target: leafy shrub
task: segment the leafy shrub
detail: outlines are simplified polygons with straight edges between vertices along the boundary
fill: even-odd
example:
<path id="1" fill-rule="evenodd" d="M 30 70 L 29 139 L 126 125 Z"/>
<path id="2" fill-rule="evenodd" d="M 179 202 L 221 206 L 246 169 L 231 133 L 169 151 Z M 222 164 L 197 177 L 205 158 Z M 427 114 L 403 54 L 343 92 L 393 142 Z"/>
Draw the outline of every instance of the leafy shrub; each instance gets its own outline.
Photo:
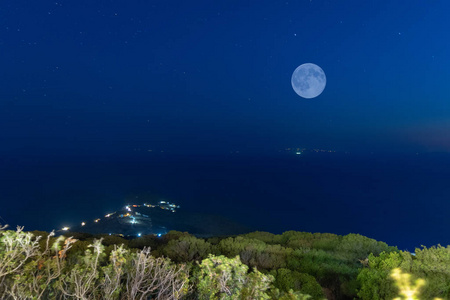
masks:
<path id="1" fill-rule="evenodd" d="M 256 231 L 254 232 L 253 232 L 243 235 L 243 237 L 250 239 L 254 239 L 259 240 L 267 244 L 280 244 L 282 239 L 280 235 L 273 234 L 268 232 Z"/>
<path id="2" fill-rule="evenodd" d="M 247 274 L 248 268 L 245 264 L 242 264 L 238 256 L 234 258 L 228 258 L 224 256 L 215 256 L 211 255 L 206 259 L 204 259 L 200 265 L 200 270 L 198 271 L 197 278 L 198 295 L 199 299 L 262 299 L 269 299 L 267 292 L 273 279 L 271 275 L 265 275 L 256 270 Z"/>
<path id="3" fill-rule="evenodd" d="M 377 241 L 373 239 L 357 234 L 349 234 L 344 236 L 336 248 L 336 252 L 338 252 L 340 257 L 347 259 L 351 261 L 357 261 L 366 259 L 370 255 L 368 254 L 378 255 L 383 252 L 388 252 L 397 251 L 397 248 L 388 246 L 386 243 Z"/>
<path id="4" fill-rule="evenodd" d="M 245 250 L 247 251 L 247 256 L 243 259 L 246 261 L 250 261 L 250 258 L 254 256 L 251 254 L 253 254 L 264 249 L 267 245 L 265 243 L 259 240 L 255 239 L 250 239 L 246 238 L 239 236 L 235 238 L 227 238 L 220 241 L 217 247 L 219 253 L 229 258 L 234 257 L 240 254 Z"/>
<path id="5" fill-rule="evenodd" d="M 203 239 L 199 239 L 195 237 L 190 236 L 188 237 L 182 237 L 178 239 L 171 240 L 163 249 L 163 253 L 174 261 L 179 263 L 181 262 L 185 262 L 200 261 L 208 256 L 211 251 L 211 245 Z"/>
<path id="6" fill-rule="evenodd" d="M 213 238 L 206 241 L 183 232 L 172 231 L 162 238 L 146 236 L 132 240 L 126 240 L 116 236 L 81 236 L 84 240 L 55 236 L 46 232 L 25 233 L 20 227 L 15 231 L 0 229 L 0 299 L 62 299 L 67 298 L 120 300 L 141 298 L 166 299 L 273 299 L 322 299 L 325 293 L 335 299 L 351 299 L 358 296 L 362 299 L 391 299 L 398 295 L 396 286 L 390 274 L 397 267 L 412 274 L 410 279 L 425 278 L 427 283 L 422 290 L 422 298 L 429 299 L 436 297 L 450 298 L 450 248 L 438 247 L 416 249 L 416 257 L 355 233 L 345 236 L 290 231 L 279 235 L 263 232 L 257 232 L 231 238 Z"/>
<path id="7" fill-rule="evenodd" d="M 269 273 L 275 277 L 274 286 L 284 292 L 288 292 L 291 290 L 296 291 L 300 291 L 301 293 L 308 294 L 314 299 L 324 299 L 325 297 L 321 287 L 318 283 L 313 276 L 307 274 L 289 270 L 290 269 L 281 268 L 273 271 Z"/>
<path id="8" fill-rule="evenodd" d="M 421 294 L 423 299 L 431 299 L 438 297 L 448 299 L 450 296 L 450 247 L 443 247 L 439 245 L 436 247 L 416 249 L 415 256 L 403 251 L 387 253 L 382 253 L 378 256 L 370 255 L 368 261 L 368 266 L 361 270 L 357 278 L 361 285 L 358 295 L 361 299 L 383 299 L 394 298 L 398 293 L 397 288 L 391 274 L 392 270 L 399 268 L 403 272 L 407 272 L 411 274 L 411 279 L 416 280 L 422 277 L 427 283 L 423 288 Z"/>

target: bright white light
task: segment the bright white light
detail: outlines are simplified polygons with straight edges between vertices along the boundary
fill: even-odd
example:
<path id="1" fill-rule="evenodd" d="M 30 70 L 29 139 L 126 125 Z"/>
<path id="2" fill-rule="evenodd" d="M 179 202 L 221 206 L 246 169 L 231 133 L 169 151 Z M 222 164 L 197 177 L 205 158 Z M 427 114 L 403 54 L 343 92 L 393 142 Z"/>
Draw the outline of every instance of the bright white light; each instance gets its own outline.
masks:
<path id="1" fill-rule="evenodd" d="M 161 234 L 156 235 L 159 237 L 161 237 Z"/>
<path id="2" fill-rule="evenodd" d="M 83 222 L 82 221 L 81 226 L 85 226 L 85 224 L 87 223 Z"/>
<path id="3" fill-rule="evenodd" d="M 62 230 L 65 231 L 69 230 L 69 227 L 63 227 Z"/>
<path id="4" fill-rule="evenodd" d="M 141 233 L 138 233 L 138 237 L 141 237 Z"/>

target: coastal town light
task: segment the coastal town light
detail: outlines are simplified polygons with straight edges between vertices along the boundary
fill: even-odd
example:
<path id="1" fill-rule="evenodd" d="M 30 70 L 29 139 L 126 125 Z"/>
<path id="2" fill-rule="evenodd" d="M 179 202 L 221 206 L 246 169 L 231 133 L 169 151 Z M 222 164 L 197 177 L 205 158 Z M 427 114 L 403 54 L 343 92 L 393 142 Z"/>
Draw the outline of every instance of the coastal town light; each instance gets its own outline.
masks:
<path id="1" fill-rule="evenodd" d="M 167 201 L 159 201 L 159 204 L 155 205 L 145 203 L 143 204 L 129 204 L 124 207 L 129 212 L 125 213 L 121 213 L 117 214 L 117 211 L 115 212 L 109 213 L 105 215 L 106 218 L 110 217 L 116 214 L 118 215 L 117 216 L 121 218 L 128 217 L 132 220 L 127 221 L 128 224 L 138 224 L 142 223 L 140 221 L 135 219 L 136 218 L 132 215 L 132 211 L 130 207 L 139 207 L 137 208 L 144 206 L 154 208 L 154 207 L 158 207 L 162 209 L 171 211 L 173 213 L 176 211 L 175 208 L 180 208 L 180 206 L 173 203 L 171 203 Z M 136 210 L 135 215 L 140 216 L 147 218 L 149 218 L 149 216 L 138 212 Z M 97 223 L 102 219 L 100 218 L 99 218 L 94 220 L 95 223 Z M 66 231 L 69 230 L 69 227 L 64 227 L 62 230 Z M 81 226 L 85 226 L 87 222 L 81 222 Z M 160 234 L 157 234 L 158 238 L 162 236 L 161 232 Z"/>

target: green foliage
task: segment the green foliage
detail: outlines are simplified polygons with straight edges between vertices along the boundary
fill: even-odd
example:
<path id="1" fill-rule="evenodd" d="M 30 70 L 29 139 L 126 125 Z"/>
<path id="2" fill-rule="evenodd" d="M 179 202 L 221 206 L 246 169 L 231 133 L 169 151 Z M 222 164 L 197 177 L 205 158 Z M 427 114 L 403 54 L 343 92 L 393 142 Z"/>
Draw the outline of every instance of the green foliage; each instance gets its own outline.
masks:
<path id="1" fill-rule="evenodd" d="M 219 244 L 219 242 L 224 238 L 216 237 L 209 237 L 211 238 L 207 238 L 207 243 L 208 241 L 211 245 L 215 246 Z"/>
<path id="2" fill-rule="evenodd" d="M 283 247 L 279 245 L 268 245 L 261 251 L 256 254 L 256 260 L 253 265 L 259 269 L 269 270 L 281 268 L 286 266 L 286 260 L 287 258 L 293 250 L 292 249 Z"/>
<path id="3" fill-rule="evenodd" d="M 177 265 L 172 263 L 169 259 L 161 257 L 157 258 L 150 255 L 150 249 L 146 248 L 136 253 L 132 253 L 129 257 L 129 263 L 125 267 L 126 280 L 125 283 L 126 299 L 179 299 L 186 295 L 189 288 L 188 284 L 189 280 L 189 270 L 185 265 L 181 264 Z"/>
<path id="4" fill-rule="evenodd" d="M 431 299 L 434 297 L 443 297 L 448 298 L 450 279 L 445 273 L 437 270 L 446 268 L 444 263 L 448 254 L 448 249 L 440 247 L 435 247 L 428 249 L 424 248 L 423 250 L 416 249 L 419 255 L 415 257 L 408 252 L 399 251 L 399 252 L 382 253 L 378 256 L 370 255 L 368 259 L 368 266 L 361 270 L 357 278 L 361 285 L 358 295 L 361 299 L 393 299 L 398 293 L 397 287 L 391 275 L 392 270 L 399 268 L 404 271 L 412 273 L 413 279 L 423 277 L 428 282 L 422 294 L 424 299 Z"/>
<path id="5" fill-rule="evenodd" d="M 425 285 L 425 281 L 422 279 L 417 279 L 413 284 L 411 281 L 411 275 L 405 272 L 402 272 L 400 268 L 396 268 L 391 271 L 391 276 L 395 281 L 398 288 L 400 297 L 395 298 L 395 300 L 399 300 L 403 299 L 410 300 L 419 300 L 418 296 L 420 292 L 419 292 L 421 288 Z"/>
<path id="6" fill-rule="evenodd" d="M 211 245 L 207 242 L 205 240 L 196 238 L 196 237 L 189 236 L 187 237 L 183 237 L 169 241 L 169 243 L 164 247 L 163 252 L 164 254 L 174 261 L 178 263 L 183 262 L 200 261 L 208 256 L 209 253 L 211 253 Z"/>
<path id="7" fill-rule="evenodd" d="M 19 227 L 17 231 L 0 231 L 0 273 L 1 277 L 0 286 L 0 299 L 106 299 L 110 300 L 125 299 L 137 299 L 136 295 L 144 297 L 151 296 L 157 299 L 179 299 L 187 293 L 188 287 L 188 269 L 181 265 L 175 265 L 167 259 L 151 257 L 149 249 L 135 253 L 121 246 L 110 245 L 111 250 L 107 251 L 101 240 L 95 240 L 90 244 L 86 246 L 87 242 L 63 237 L 53 238 L 53 231 L 44 241 L 44 248 L 40 247 L 41 238 L 24 232 Z"/>
<path id="8" fill-rule="evenodd" d="M 289 270 L 290 269 L 281 268 L 273 271 L 269 273 L 275 277 L 274 286 L 284 292 L 288 292 L 291 290 L 296 291 L 300 291 L 301 293 L 310 295 L 314 299 L 321 299 L 325 298 L 321 287 L 313 276 L 307 274 Z"/>
<path id="9" fill-rule="evenodd" d="M 339 243 L 342 237 L 338 236 L 334 234 L 324 233 L 311 233 L 307 232 L 287 231 L 282 234 L 281 239 L 282 243 L 288 247 L 295 249 L 309 249 L 313 248 L 319 250 L 324 250 L 326 251 L 335 249 Z"/>
<path id="10" fill-rule="evenodd" d="M 305 300 L 312 299 L 311 295 L 303 294 L 300 292 L 291 290 L 287 292 L 280 292 L 278 289 L 271 291 L 270 295 L 272 299 L 285 300 Z"/>
<path id="11" fill-rule="evenodd" d="M 163 239 L 166 244 L 167 243 L 172 240 L 176 240 L 181 238 L 182 237 L 190 237 L 191 235 L 187 232 L 183 232 L 172 230 L 163 236 Z"/>
<path id="12" fill-rule="evenodd" d="M 55 232 L 45 233 L 45 240 L 40 236 L 34 236 L 31 232 L 26 233 L 22 231 L 22 228 L 18 227 L 16 231 L 7 231 L 1 232 L 0 245 L 0 298 L 5 299 L 11 298 L 18 299 L 34 299 L 51 298 L 55 293 L 54 285 L 52 286 L 53 281 L 61 275 L 61 271 L 64 266 L 64 259 L 68 250 L 75 241 L 72 239 L 66 239 L 63 237 L 53 238 Z"/>
<path id="13" fill-rule="evenodd" d="M 424 247 L 421 249 L 416 249 L 414 258 L 412 261 L 410 269 L 403 269 L 406 271 L 410 271 L 415 278 L 422 278 L 426 280 L 427 284 L 424 288 L 421 294 L 423 298 L 427 298 L 440 297 L 446 299 L 450 299 L 450 246 L 444 247 L 439 245 L 429 248 Z"/>
<path id="14" fill-rule="evenodd" d="M 355 280 L 361 266 L 361 263 L 357 262 L 352 262 L 342 258 L 337 254 L 333 252 L 313 249 L 298 249 L 293 251 L 287 259 L 287 268 L 297 271 L 301 273 L 306 273 L 314 277 L 321 286 L 330 290 L 335 295 L 338 297 L 346 296 L 351 298 L 356 296 L 357 284 L 355 284 Z"/>
<path id="15" fill-rule="evenodd" d="M 111 236 L 107 235 L 101 237 L 103 246 L 118 245 L 128 245 L 128 240 L 125 239 L 121 237 L 112 235 Z"/>
<path id="16" fill-rule="evenodd" d="M 105 247 L 101 244 L 101 240 L 96 240 L 93 244 L 88 246 L 90 249 L 86 250 L 84 255 L 80 257 L 77 263 L 74 265 L 65 273 L 60 276 L 57 286 L 66 296 L 73 297 L 80 299 L 94 298 L 99 291 L 96 288 L 96 283 L 100 276 L 100 270 L 99 265 L 105 259 L 104 249 Z"/>
<path id="17" fill-rule="evenodd" d="M 269 299 L 267 292 L 273 279 L 271 275 L 265 275 L 256 270 L 248 273 L 248 267 L 244 264 L 242 264 L 238 256 L 234 258 L 228 258 L 224 256 L 215 256 L 211 255 L 206 259 L 204 259 L 200 265 L 200 269 L 197 275 L 197 286 L 199 299 L 220 299 L 224 300 L 229 299 Z"/>
<path id="18" fill-rule="evenodd" d="M 143 249 L 146 247 L 151 247 L 149 248 L 156 249 L 159 245 L 160 243 L 155 236 L 151 235 L 147 235 L 127 241 L 127 243 L 128 247 L 132 248 Z"/>
<path id="19" fill-rule="evenodd" d="M 348 262 L 341 259 L 334 253 L 314 249 L 300 253 L 295 253 L 298 255 L 297 270 L 307 273 L 315 277 L 324 284 L 328 284 L 341 277 L 349 277 L 356 276 L 358 272 L 358 265 L 350 264 Z"/>
<path id="20" fill-rule="evenodd" d="M 397 247 L 389 247 L 386 243 L 377 241 L 361 235 L 357 234 L 349 234 L 344 236 L 336 248 L 336 250 L 342 258 L 355 261 L 362 260 L 366 259 L 369 254 L 378 255 L 383 252 L 388 252 L 397 251 Z"/>
<path id="21" fill-rule="evenodd" d="M 66 239 L 61 236 L 55 239 L 51 243 L 53 232 L 51 234 L 47 234 L 44 241 L 45 247 L 43 251 L 38 251 L 33 259 L 27 260 L 20 272 L 14 275 L 11 289 L 10 288 L 9 294 L 14 294 L 22 298 L 28 298 L 37 299 L 50 297 L 55 294 L 55 290 L 51 283 L 61 275 L 61 271 L 65 265 L 65 257 L 67 250 L 76 240 L 70 239 Z M 61 244 L 65 240 L 64 245 Z"/>
<path id="22" fill-rule="evenodd" d="M 20 227 L 17 231 L 0 231 L 0 299 L 60 299 L 67 298 L 120 300 L 152 297 L 152 299 L 180 299 L 188 295 L 194 299 L 324 299 L 324 293 L 335 299 L 351 299 L 358 296 L 362 299 L 388 299 L 397 296 L 397 289 L 391 276 L 391 270 L 398 267 L 413 274 L 411 279 L 424 278 L 427 282 L 422 291 L 424 299 L 436 297 L 450 298 L 450 248 L 439 247 L 416 249 L 416 257 L 374 240 L 357 234 L 339 235 L 289 231 L 279 235 L 263 232 L 255 232 L 236 237 L 200 239 L 183 232 L 172 231 L 160 238 L 149 236 L 128 240 L 115 236 L 102 236 L 102 240 L 94 240 L 92 236 L 79 234 L 83 241 L 63 237 L 55 238 L 52 233 L 37 232 L 41 237 L 22 231 Z"/>
<path id="23" fill-rule="evenodd" d="M 129 261 L 130 257 L 130 253 L 121 245 L 120 246 L 114 245 L 114 247 L 111 251 L 109 255 L 109 263 L 104 265 L 101 269 L 101 275 L 99 282 L 99 286 L 102 292 L 103 299 L 118 299 L 124 287 L 120 284 L 125 271 L 126 266 Z"/>
<path id="24" fill-rule="evenodd" d="M 235 238 L 228 238 L 221 241 L 216 248 L 217 248 L 219 253 L 228 257 L 232 257 L 239 255 L 243 263 L 249 266 L 257 268 L 261 270 L 271 270 L 286 266 L 286 260 L 292 251 L 292 249 L 283 247 L 280 245 L 268 245 L 264 242 L 258 239 L 252 239 L 239 236 Z"/>
<path id="25" fill-rule="evenodd" d="M 93 240 L 94 236 L 92 234 L 86 233 L 71 232 L 72 239 L 73 238 L 81 241 L 90 240 L 88 239 Z"/>
<path id="26" fill-rule="evenodd" d="M 262 250 L 266 247 L 265 243 L 259 240 L 255 239 L 249 239 L 239 236 L 235 238 L 228 238 L 220 241 L 217 248 L 220 253 L 228 257 L 234 257 L 240 254 L 245 250 L 246 252 L 245 258 L 243 258 L 244 264 L 246 261 L 250 261 L 252 254 Z"/>
<path id="27" fill-rule="evenodd" d="M 249 239 L 254 239 L 259 240 L 267 244 L 280 244 L 282 239 L 280 235 L 276 235 L 268 232 L 255 231 L 244 235 L 242 236 Z"/>
<path id="28" fill-rule="evenodd" d="M 0 242 L 0 281 L 7 275 L 19 273 L 26 262 L 31 258 L 35 257 L 39 252 L 40 247 L 39 243 L 40 237 L 34 237 L 32 233 L 28 232 L 27 233 L 23 232 L 23 228 L 18 227 L 16 231 L 6 230 L 8 231 L 1 231 Z"/>
<path id="29" fill-rule="evenodd" d="M 361 285 L 358 295 L 361 299 L 371 299 L 375 300 L 388 299 L 393 299 L 397 293 L 397 289 L 390 275 L 392 269 L 399 267 L 402 263 L 405 257 L 399 252 L 395 252 L 387 253 L 383 252 L 378 256 L 370 255 L 368 259 L 368 268 L 362 269 L 357 278 Z"/>
<path id="30" fill-rule="evenodd" d="M 77 262 L 82 255 L 89 249 L 89 246 L 91 243 L 87 241 L 77 241 L 69 250 L 67 254 L 68 258 L 68 261 L 69 259 L 71 263 L 77 263 Z"/>

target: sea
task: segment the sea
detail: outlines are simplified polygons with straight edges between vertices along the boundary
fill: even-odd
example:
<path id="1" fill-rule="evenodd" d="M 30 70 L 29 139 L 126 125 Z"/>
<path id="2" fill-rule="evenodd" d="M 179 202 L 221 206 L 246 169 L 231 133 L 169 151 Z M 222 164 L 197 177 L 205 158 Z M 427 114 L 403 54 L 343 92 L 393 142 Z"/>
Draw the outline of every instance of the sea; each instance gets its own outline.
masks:
<path id="1" fill-rule="evenodd" d="M 183 210 L 220 215 L 245 225 L 253 230 L 266 231 L 278 234 L 289 230 L 333 233 L 343 235 L 351 233 L 360 234 L 412 252 L 423 245 L 428 247 L 439 244 L 445 246 L 450 244 L 450 154 L 441 153 L 385 154 L 319 153 L 259 155 L 234 153 L 227 155 L 191 155 L 158 153 L 132 157 L 68 157 L 60 156 L 12 157 L 4 158 L 0 163 L 0 223 L 7 224 L 12 228 L 18 225 L 24 226 L 26 230 L 42 230 L 49 231 L 104 216 L 128 204 L 140 204 L 151 199 L 162 199 L 178 204 Z"/>

